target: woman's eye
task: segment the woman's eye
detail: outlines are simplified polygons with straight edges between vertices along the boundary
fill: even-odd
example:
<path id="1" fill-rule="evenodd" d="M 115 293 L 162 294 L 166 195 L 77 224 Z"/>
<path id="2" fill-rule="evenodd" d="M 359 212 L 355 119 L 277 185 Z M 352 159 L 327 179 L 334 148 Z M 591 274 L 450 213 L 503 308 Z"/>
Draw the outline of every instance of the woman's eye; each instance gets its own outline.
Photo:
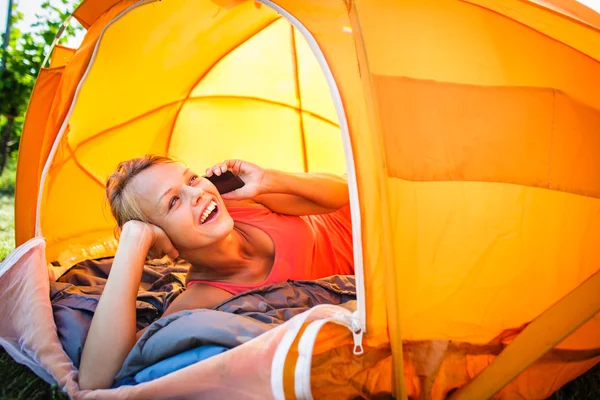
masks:
<path id="1" fill-rule="evenodd" d="M 198 180 L 198 175 L 194 175 L 190 178 L 189 183 L 189 185 L 191 185 L 196 181 Z"/>
<path id="2" fill-rule="evenodd" d="M 174 206 L 179 198 L 178 196 L 175 196 L 170 200 L 169 205 L 169 210 L 171 210 Z"/>

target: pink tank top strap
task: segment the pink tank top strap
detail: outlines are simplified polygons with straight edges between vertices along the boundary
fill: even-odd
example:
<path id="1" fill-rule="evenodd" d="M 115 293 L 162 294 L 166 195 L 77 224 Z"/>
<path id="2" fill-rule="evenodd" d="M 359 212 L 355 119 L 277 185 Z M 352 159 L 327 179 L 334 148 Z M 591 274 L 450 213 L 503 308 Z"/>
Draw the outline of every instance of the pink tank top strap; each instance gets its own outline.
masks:
<path id="1" fill-rule="evenodd" d="M 252 288 L 243 288 L 239 286 L 241 285 L 222 282 L 211 281 L 195 280 L 191 280 L 186 283 L 186 289 L 195 284 L 206 284 L 223 290 L 233 295 L 236 295 Z"/>

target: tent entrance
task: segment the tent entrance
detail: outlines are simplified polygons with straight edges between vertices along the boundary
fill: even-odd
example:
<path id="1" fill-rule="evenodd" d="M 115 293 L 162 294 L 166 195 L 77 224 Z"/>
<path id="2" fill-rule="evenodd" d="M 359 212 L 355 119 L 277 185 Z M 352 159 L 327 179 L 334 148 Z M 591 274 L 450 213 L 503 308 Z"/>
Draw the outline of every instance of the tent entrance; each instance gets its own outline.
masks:
<path id="1" fill-rule="evenodd" d="M 171 0 L 167 2 L 137 2 L 115 17 L 105 26 L 86 71 L 82 78 L 42 176 L 42 191 L 38 203 L 36 233 L 47 239 L 47 259 L 62 266 L 55 273 L 84 259 L 113 255 L 116 247 L 113 235 L 113 225 L 104 200 L 104 183 L 119 161 L 149 153 L 168 154 L 184 161 L 194 170 L 203 171 L 207 166 L 229 158 L 245 159 L 265 167 L 293 171 L 324 171 L 348 174 L 351 191 L 357 281 L 359 288 L 359 304 L 364 304 L 360 218 L 353 159 L 346 120 L 338 89 L 319 46 L 308 30 L 295 18 L 273 3 L 264 0 L 262 7 L 249 0 L 227 10 L 209 0 Z M 364 326 L 364 312 L 360 324 Z"/>

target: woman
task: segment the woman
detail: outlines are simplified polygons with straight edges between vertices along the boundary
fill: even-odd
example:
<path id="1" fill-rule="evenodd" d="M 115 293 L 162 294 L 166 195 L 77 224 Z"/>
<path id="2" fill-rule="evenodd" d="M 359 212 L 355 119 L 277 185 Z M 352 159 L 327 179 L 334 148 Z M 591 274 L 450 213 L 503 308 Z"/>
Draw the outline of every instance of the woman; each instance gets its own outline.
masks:
<path id="1" fill-rule="evenodd" d="M 183 165 L 165 157 L 151 155 L 121 163 L 115 173 L 107 180 L 106 193 L 120 232 L 119 244 L 105 289 L 95 312 L 82 355 L 79 379 L 81 389 L 109 388 L 127 355 L 136 342 L 135 301 L 146 257 L 181 257 L 191 264 L 187 279 L 187 290 L 172 303 L 164 315 L 187 309 L 211 308 L 238 293 L 268 284 L 294 279 L 315 279 L 336 274 L 354 274 L 347 182 L 344 178 L 328 174 L 296 174 L 264 169 L 242 160 L 229 160 L 206 170 L 207 177 L 231 171 L 244 181 L 244 187 L 221 196 L 210 181 L 195 174 Z"/>

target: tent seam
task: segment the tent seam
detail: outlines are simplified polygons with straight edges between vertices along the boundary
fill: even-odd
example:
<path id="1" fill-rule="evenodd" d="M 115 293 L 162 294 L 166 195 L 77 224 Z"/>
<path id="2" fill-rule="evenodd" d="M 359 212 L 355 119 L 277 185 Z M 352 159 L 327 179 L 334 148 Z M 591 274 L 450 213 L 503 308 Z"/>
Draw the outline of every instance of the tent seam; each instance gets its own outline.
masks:
<path id="1" fill-rule="evenodd" d="M 105 185 L 82 165 L 77 158 L 67 139 L 66 143 L 66 147 L 70 154 L 74 162 L 81 171 L 99 185 L 103 190 L 105 189 Z"/>
<path id="2" fill-rule="evenodd" d="M 121 128 L 142 118 L 149 116 L 154 113 L 186 100 L 177 100 L 149 110 L 132 118 L 122 122 L 116 125 L 101 131 L 79 142 L 73 149 L 73 151 L 67 159 L 52 167 L 56 167 L 65 163 L 72 158 L 70 156 L 75 154 L 79 149 L 102 136 L 114 132 L 115 129 Z M 327 118 L 310 111 L 303 109 L 299 109 L 288 104 L 271 100 L 250 96 L 220 95 L 209 95 L 205 96 L 196 96 L 188 98 L 187 100 L 222 99 L 228 98 L 235 99 L 256 101 L 293 109 L 302 113 L 306 114 L 332 126 L 339 128 L 339 124 Z"/>
<path id="3" fill-rule="evenodd" d="M 460 0 L 460 1 L 482 9 L 491 13 L 499 15 L 499 16 L 507 19 L 537 33 L 546 37 L 559 45 L 565 46 L 597 63 L 600 63 L 600 58 L 596 58 L 588 54 L 582 50 L 576 48 L 571 45 L 561 41 L 554 37 L 549 35 L 534 27 L 525 24 L 525 23 L 518 20 L 513 17 L 509 16 L 480 4 L 473 3 L 468 0 Z"/>
<path id="4" fill-rule="evenodd" d="M 596 199 L 600 199 L 600 193 L 586 192 L 583 191 L 577 192 L 573 190 L 569 190 L 556 188 L 548 188 L 546 183 L 544 182 L 536 184 L 513 182 L 493 180 L 473 179 L 462 179 L 458 180 L 446 179 L 413 179 L 402 176 L 386 174 L 388 178 L 393 178 L 414 183 L 440 183 L 444 182 L 481 183 L 512 185 L 535 189 L 548 190 L 556 192 L 565 193 L 571 195 L 579 196 Z"/>
<path id="5" fill-rule="evenodd" d="M 75 146 L 74 151 L 78 150 L 83 146 L 103 135 L 111 133 L 116 129 L 123 127 L 129 124 L 137 121 L 142 118 L 146 117 L 156 112 L 168 107 L 177 104 L 183 100 L 176 100 L 169 103 L 167 103 L 149 110 L 130 119 L 122 122 L 118 124 L 106 129 L 99 132 L 83 140 Z"/>
<path id="6" fill-rule="evenodd" d="M 339 128 L 339 124 L 327 118 L 305 109 L 299 109 L 288 104 L 281 102 L 257 97 L 251 96 L 223 95 L 204 95 L 202 96 L 197 96 L 191 97 L 187 100 L 209 100 L 213 99 L 218 100 L 225 99 L 229 99 L 248 100 L 266 103 L 272 105 L 279 106 L 291 109 L 297 111 L 315 118 L 334 127 Z"/>
<path id="7" fill-rule="evenodd" d="M 173 121 L 166 144 L 165 153 L 167 155 L 169 154 L 173 133 L 181 111 L 186 103 L 191 97 L 194 90 L 205 77 L 218 66 L 220 62 L 250 39 L 260 32 L 261 32 L 280 19 L 280 17 L 278 17 L 264 25 L 226 52 L 220 57 L 203 73 L 200 76 L 191 86 L 186 96 L 181 100 L 182 102 L 174 117 Z"/>

